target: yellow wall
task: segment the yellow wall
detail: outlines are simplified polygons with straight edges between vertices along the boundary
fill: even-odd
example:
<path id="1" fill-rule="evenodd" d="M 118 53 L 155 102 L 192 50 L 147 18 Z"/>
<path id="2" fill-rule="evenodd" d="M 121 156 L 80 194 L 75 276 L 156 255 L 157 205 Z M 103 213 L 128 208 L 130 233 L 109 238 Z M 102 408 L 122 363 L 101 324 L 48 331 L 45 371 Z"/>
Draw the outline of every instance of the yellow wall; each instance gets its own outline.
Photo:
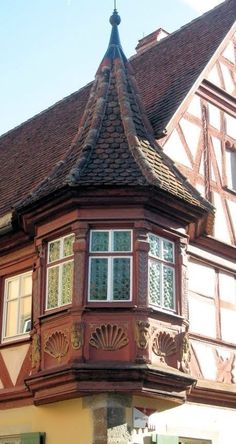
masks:
<path id="1" fill-rule="evenodd" d="M 21 433 L 34 432 L 46 432 L 46 444 L 67 444 L 71 443 L 78 444 L 92 444 L 92 420 L 91 411 L 82 407 L 82 399 L 75 399 L 37 407 L 33 406 L 29 406 L 0 411 L 0 436 L 5 435 L 13 435 Z"/>

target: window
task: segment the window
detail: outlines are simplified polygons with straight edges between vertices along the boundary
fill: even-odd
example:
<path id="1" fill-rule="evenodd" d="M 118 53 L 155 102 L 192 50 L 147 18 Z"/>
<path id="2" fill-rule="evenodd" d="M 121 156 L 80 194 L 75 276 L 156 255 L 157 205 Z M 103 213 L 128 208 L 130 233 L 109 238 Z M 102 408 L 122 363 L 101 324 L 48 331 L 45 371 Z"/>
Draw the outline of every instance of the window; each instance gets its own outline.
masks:
<path id="1" fill-rule="evenodd" d="M 4 436 L 0 437 L 0 444 L 44 444 L 45 442 L 45 433 L 33 432 L 35 433 L 23 433 L 19 435 Z"/>
<path id="2" fill-rule="evenodd" d="M 232 149 L 226 149 L 226 166 L 227 184 L 229 189 L 236 191 L 236 173 L 235 175 L 236 167 L 236 150 Z"/>
<path id="3" fill-rule="evenodd" d="M 26 334 L 30 331 L 31 327 L 31 310 L 32 288 L 32 272 L 22 274 L 6 279 L 5 284 L 4 312 L 3 331 L 3 339 L 6 339 Z"/>
<path id="4" fill-rule="evenodd" d="M 47 310 L 59 307 L 71 303 L 72 299 L 73 277 L 73 268 L 74 264 L 73 255 L 73 249 L 74 235 L 68 235 L 55 240 L 48 244 L 47 273 L 47 293 L 46 308 Z"/>
<path id="5" fill-rule="evenodd" d="M 89 270 L 89 290 L 88 288 L 89 301 L 129 301 L 131 297 L 132 255 L 132 230 L 92 230 L 90 234 L 90 247 Z"/>
<path id="6" fill-rule="evenodd" d="M 175 309 L 175 254 L 174 243 L 168 240 L 153 234 L 149 234 L 150 251 L 149 252 L 149 303 L 163 309 L 174 311 Z"/>

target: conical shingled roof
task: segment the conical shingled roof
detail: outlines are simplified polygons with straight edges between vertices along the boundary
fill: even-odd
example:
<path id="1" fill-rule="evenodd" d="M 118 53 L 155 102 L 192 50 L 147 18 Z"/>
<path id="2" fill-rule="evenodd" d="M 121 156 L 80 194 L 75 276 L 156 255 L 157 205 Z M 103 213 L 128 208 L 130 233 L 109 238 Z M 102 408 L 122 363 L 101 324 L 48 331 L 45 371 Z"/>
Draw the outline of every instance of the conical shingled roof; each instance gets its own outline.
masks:
<path id="1" fill-rule="evenodd" d="M 23 202 L 23 206 L 27 205 L 64 187 L 95 186 L 152 186 L 194 207 L 207 211 L 212 211 L 212 207 L 186 180 L 173 163 L 163 152 L 154 139 L 153 132 L 142 105 L 132 70 L 123 52 L 120 42 L 118 30 L 120 19 L 116 9 L 110 20 L 112 30 L 108 49 L 99 67 L 81 123 L 79 130 L 66 156 L 54 169 L 49 177 Z"/>

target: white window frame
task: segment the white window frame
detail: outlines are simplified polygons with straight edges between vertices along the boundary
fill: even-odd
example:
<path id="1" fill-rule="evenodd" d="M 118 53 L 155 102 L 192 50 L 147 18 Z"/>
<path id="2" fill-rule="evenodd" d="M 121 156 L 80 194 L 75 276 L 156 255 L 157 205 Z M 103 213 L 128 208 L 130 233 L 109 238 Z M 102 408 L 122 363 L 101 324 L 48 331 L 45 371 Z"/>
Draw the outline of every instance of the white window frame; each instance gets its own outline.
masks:
<path id="1" fill-rule="evenodd" d="M 62 304 L 62 275 L 63 265 L 66 263 L 72 262 L 74 265 L 74 252 L 72 255 L 68 256 L 63 256 L 63 249 L 64 239 L 68 237 L 74 236 L 74 232 L 69 234 L 52 240 L 52 241 L 48 242 L 47 251 L 47 262 L 46 285 L 46 298 L 45 311 L 49 311 L 54 310 L 61 307 L 69 305 L 73 302 L 72 301 L 68 303 Z M 48 280 L 49 270 L 56 267 L 59 268 L 59 272 L 58 279 L 59 283 L 58 292 L 58 302 L 56 306 L 54 307 L 49 307 L 48 309 Z M 59 259 L 49 262 L 49 257 L 50 245 L 56 242 L 60 240 L 60 255 Z M 73 293 L 73 289 L 72 287 L 72 291 Z M 74 269 L 73 272 L 74 274 Z"/>
<path id="2" fill-rule="evenodd" d="M 96 229 L 90 231 L 89 250 L 90 255 L 89 260 L 88 286 L 88 302 L 99 303 L 123 303 L 130 302 L 132 299 L 133 284 L 132 280 L 133 274 L 133 258 L 131 254 L 133 254 L 133 229 Z M 113 263 L 114 259 L 124 259 L 122 258 L 129 259 L 130 263 L 130 295 L 129 299 L 113 299 Z M 91 266 L 92 260 L 97 258 L 102 259 L 107 259 L 108 264 L 107 277 L 107 299 L 97 299 L 95 300 L 90 298 L 90 288 Z M 113 232 L 130 232 L 130 250 L 125 251 L 114 251 L 113 248 L 113 239 L 114 241 Z M 108 251 L 92 251 L 92 232 L 108 232 L 109 234 Z M 126 255 L 123 253 L 127 253 Z"/>
<path id="3" fill-rule="evenodd" d="M 14 340 L 29 336 L 29 332 L 25 331 L 15 334 L 17 335 L 7 336 L 5 335 L 6 331 L 7 323 L 7 312 L 9 300 L 7 299 L 7 295 L 8 283 L 16 279 L 20 279 L 19 286 L 19 293 L 16 298 L 12 299 L 11 301 L 15 299 L 16 300 L 18 301 L 17 306 L 17 331 L 19 331 L 19 322 L 20 306 L 20 302 L 21 298 L 25 298 L 31 296 L 31 310 L 32 308 L 32 292 L 31 290 L 31 295 L 27 295 L 21 296 L 21 292 L 22 278 L 26 276 L 31 276 L 31 280 L 32 278 L 32 271 L 29 271 L 24 273 L 20 273 L 5 279 L 4 294 L 4 304 L 3 315 L 2 336 L 2 341 L 5 342 Z M 31 320 L 32 315 L 30 313 L 30 323 L 32 322 L 32 318 Z M 25 325 L 23 330 L 26 330 Z"/>
<path id="4" fill-rule="evenodd" d="M 148 257 L 148 300 L 149 306 L 156 308 L 159 310 L 167 312 L 176 313 L 176 305 L 177 307 L 176 300 L 176 247 L 175 243 L 171 240 L 167 238 L 161 236 L 152 232 L 147 235 L 151 235 L 155 236 L 160 239 L 162 246 L 164 240 L 172 244 L 173 248 L 173 262 L 168 262 L 163 258 L 152 255 L 150 251 Z M 160 293 L 161 303 L 160 305 L 152 303 L 150 300 L 150 266 L 151 262 L 157 263 L 161 265 L 161 270 Z M 163 288 L 164 273 L 163 268 L 164 266 L 171 269 L 173 272 L 173 308 L 168 308 L 164 306 L 163 299 L 164 299 Z"/>

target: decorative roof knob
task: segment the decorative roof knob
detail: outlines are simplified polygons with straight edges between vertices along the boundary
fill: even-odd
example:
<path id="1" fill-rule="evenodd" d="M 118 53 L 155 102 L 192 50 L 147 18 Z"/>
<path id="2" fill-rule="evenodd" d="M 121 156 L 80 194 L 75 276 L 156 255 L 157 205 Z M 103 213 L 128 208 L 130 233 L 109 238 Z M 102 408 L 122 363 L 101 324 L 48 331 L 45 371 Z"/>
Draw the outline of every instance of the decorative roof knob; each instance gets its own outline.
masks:
<path id="1" fill-rule="evenodd" d="M 113 27 L 113 25 L 117 25 L 117 26 L 121 23 L 121 19 L 116 9 L 114 9 L 114 11 L 111 17 L 110 18 L 110 23 Z"/>

